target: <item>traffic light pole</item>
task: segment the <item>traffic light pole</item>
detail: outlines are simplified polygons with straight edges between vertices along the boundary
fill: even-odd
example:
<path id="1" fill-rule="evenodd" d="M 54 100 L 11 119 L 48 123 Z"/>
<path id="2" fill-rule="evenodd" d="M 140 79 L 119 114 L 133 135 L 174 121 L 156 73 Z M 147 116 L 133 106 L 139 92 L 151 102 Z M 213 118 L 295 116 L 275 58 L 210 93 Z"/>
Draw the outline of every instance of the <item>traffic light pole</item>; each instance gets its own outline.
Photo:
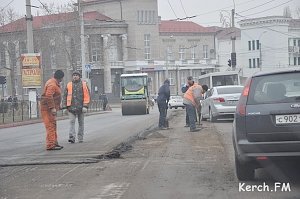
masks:
<path id="1" fill-rule="evenodd" d="M 234 71 L 236 68 L 236 56 L 235 47 L 235 43 L 236 37 L 234 36 L 231 37 L 232 43 L 232 49 L 231 58 L 232 70 Z M 234 21 L 235 9 L 232 9 L 231 20 L 231 27 L 234 28 L 235 26 Z"/>

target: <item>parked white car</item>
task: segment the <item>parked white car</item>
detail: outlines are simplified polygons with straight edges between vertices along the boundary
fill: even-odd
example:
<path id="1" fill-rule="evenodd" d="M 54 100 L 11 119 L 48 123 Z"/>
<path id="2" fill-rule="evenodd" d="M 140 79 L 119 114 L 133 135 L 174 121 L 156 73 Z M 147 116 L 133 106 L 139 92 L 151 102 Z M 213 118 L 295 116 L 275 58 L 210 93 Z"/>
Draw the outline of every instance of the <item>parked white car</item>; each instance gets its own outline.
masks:
<path id="1" fill-rule="evenodd" d="M 179 107 L 183 108 L 184 110 L 185 106 L 183 103 L 183 98 L 180 96 L 170 96 L 170 99 L 168 105 L 169 109 L 175 108 L 176 109 Z"/>
<path id="2" fill-rule="evenodd" d="M 221 117 L 234 117 L 235 109 L 236 111 L 236 106 L 237 104 L 243 89 L 243 86 L 218 86 L 210 89 L 205 93 L 204 100 L 203 99 L 201 103 L 202 105 L 201 113 L 204 120 L 208 119 L 212 122 Z"/>

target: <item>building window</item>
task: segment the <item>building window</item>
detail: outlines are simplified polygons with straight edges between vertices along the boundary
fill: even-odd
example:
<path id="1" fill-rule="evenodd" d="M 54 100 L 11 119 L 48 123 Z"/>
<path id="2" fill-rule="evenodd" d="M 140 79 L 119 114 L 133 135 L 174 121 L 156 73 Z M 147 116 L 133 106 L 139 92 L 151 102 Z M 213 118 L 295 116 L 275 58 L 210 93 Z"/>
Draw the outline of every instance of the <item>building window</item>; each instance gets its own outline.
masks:
<path id="1" fill-rule="evenodd" d="M 250 52 L 251 48 L 251 41 L 248 41 L 248 49 Z"/>
<path id="2" fill-rule="evenodd" d="M 261 67 L 260 64 L 261 66 L 260 59 L 261 58 L 257 58 L 257 67 L 260 68 Z"/>
<path id="3" fill-rule="evenodd" d="M 252 40 L 252 50 L 255 50 L 255 40 Z"/>
<path id="4" fill-rule="evenodd" d="M 169 71 L 169 75 L 168 73 L 169 77 L 168 78 L 170 82 L 170 85 L 175 85 L 176 81 L 176 76 L 173 71 Z"/>
<path id="5" fill-rule="evenodd" d="M 293 40 L 294 47 L 295 45 L 296 47 L 296 44 L 297 40 Z"/>
<path id="6" fill-rule="evenodd" d="M 191 47 L 191 59 L 194 59 L 192 60 L 196 59 L 196 46 L 195 45 Z"/>
<path id="7" fill-rule="evenodd" d="M 168 46 L 167 49 L 167 58 L 168 62 L 169 60 L 173 60 L 173 51 L 171 46 Z"/>
<path id="8" fill-rule="evenodd" d="M 99 62 L 101 58 L 101 39 L 100 35 L 92 35 L 90 38 L 91 51 L 91 55 L 92 61 L 97 62 Z"/>
<path id="9" fill-rule="evenodd" d="M 249 59 L 249 68 L 252 68 L 251 59 Z"/>
<path id="10" fill-rule="evenodd" d="M 300 38 L 298 41 L 298 45 L 300 48 Z"/>
<path id="11" fill-rule="evenodd" d="M 259 40 L 256 40 L 257 49 L 258 51 L 260 47 L 259 43 L 260 44 Z"/>
<path id="12" fill-rule="evenodd" d="M 297 63 L 297 59 L 298 58 L 294 57 L 294 64 L 296 67 Z"/>
<path id="13" fill-rule="evenodd" d="M 298 57 L 298 65 L 300 65 L 300 57 Z"/>
<path id="14" fill-rule="evenodd" d="M 0 64 L 1 68 L 4 67 L 6 67 L 6 59 L 5 46 L 4 45 L 0 45 Z"/>
<path id="15" fill-rule="evenodd" d="M 253 68 L 256 68 L 256 65 L 255 58 L 253 58 Z"/>
<path id="16" fill-rule="evenodd" d="M 203 45 L 203 55 L 204 59 L 207 59 L 208 57 L 208 45 Z"/>
<path id="17" fill-rule="evenodd" d="M 151 56 L 149 55 L 151 55 L 150 50 L 150 34 L 145 34 L 144 37 L 144 45 L 145 55 L 144 53 L 145 57 L 145 60 L 150 60 Z"/>
<path id="18" fill-rule="evenodd" d="M 156 24 L 155 17 L 155 11 L 149 10 L 141 10 L 137 11 L 137 20 L 138 24 Z"/>
<path id="19" fill-rule="evenodd" d="M 27 52 L 26 42 L 24 41 L 20 41 L 19 44 L 19 52 L 20 56 L 22 54 L 28 53 Z"/>
<path id="20" fill-rule="evenodd" d="M 144 11 L 144 20 L 143 20 L 146 25 L 148 22 L 148 11 Z"/>
<path id="21" fill-rule="evenodd" d="M 184 60 L 185 58 L 185 50 L 184 46 L 180 45 L 179 48 L 179 58 L 180 60 Z"/>
<path id="22" fill-rule="evenodd" d="M 50 48 L 50 61 L 51 67 L 52 69 L 56 69 L 56 54 L 55 45 L 51 45 Z"/>

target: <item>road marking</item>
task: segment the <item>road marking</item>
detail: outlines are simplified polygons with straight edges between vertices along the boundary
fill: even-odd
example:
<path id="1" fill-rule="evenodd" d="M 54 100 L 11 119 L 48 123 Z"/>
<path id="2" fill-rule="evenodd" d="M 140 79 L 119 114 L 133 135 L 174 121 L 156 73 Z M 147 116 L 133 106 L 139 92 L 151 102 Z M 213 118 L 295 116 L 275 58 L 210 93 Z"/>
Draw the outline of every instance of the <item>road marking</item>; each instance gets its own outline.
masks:
<path id="1" fill-rule="evenodd" d="M 57 182 L 62 179 L 62 178 L 76 169 L 82 165 L 79 165 L 75 167 L 64 174 L 62 176 L 55 181 Z"/>
<path id="2" fill-rule="evenodd" d="M 150 162 L 150 160 L 147 160 L 141 170 L 143 171 L 149 164 Z"/>
<path id="3" fill-rule="evenodd" d="M 124 194 L 128 188 L 130 184 L 131 183 L 122 183 L 118 182 L 120 183 L 112 183 L 101 188 L 101 193 L 95 197 L 89 198 L 92 199 L 100 199 L 109 198 L 120 199 Z"/>

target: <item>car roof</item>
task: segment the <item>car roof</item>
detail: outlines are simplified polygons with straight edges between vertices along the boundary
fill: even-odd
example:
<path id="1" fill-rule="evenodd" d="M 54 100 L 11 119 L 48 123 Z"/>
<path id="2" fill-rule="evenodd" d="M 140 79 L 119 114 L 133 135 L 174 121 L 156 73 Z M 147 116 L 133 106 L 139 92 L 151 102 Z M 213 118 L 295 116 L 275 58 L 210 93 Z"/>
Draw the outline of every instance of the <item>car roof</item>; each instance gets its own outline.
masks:
<path id="1" fill-rule="evenodd" d="M 253 77 L 265 76 L 269 75 L 278 74 L 291 73 L 296 72 L 300 72 L 300 69 L 276 69 L 278 70 L 268 71 L 262 71 L 254 73 L 252 76 Z"/>

